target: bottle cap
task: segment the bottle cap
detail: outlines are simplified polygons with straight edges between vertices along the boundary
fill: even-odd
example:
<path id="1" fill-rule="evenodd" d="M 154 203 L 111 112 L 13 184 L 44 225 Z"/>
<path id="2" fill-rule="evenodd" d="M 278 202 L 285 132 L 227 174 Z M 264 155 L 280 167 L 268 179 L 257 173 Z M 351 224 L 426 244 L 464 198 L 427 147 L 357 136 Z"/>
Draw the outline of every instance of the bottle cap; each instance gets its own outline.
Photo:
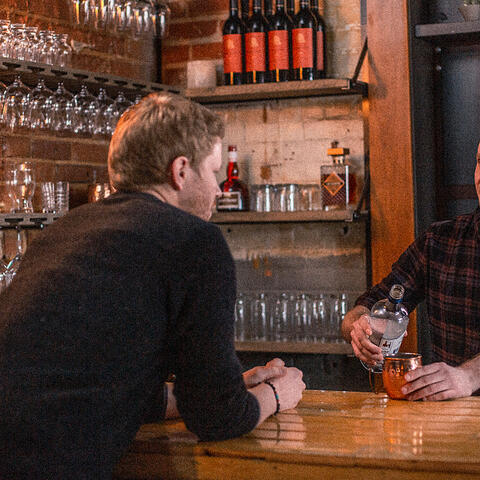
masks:
<path id="1" fill-rule="evenodd" d="M 390 297 L 393 301 L 400 302 L 403 298 L 405 291 L 404 287 L 403 286 L 398 284 L 394 284 L 391 288 L 389 294 Z"/>
<path id="2" fill-rule="evenodd" d="M 331 156 L 341 156 L 348 155 L 349 153 L 349 148 L 338 147 L 338 142 L 334 140 L 331 144 L 331 148 L 327 149 L 327 154 Z"/>

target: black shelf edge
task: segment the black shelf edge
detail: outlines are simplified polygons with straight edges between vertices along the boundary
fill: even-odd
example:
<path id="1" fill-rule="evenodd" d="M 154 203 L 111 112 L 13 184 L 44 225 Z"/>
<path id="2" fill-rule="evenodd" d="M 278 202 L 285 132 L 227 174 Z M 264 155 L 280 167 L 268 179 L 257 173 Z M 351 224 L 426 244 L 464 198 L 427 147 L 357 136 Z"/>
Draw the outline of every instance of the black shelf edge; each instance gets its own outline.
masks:
<path id="1" fill-rule="evenodd" d="M 475 21 L 471 22 L 442 23 L 430 24 L 420 24 L 415 26 L 415 37 L 436 43 L 451 43 L 451 44 L 468 42 L 471 43 L 480 43 L 480 21 Z"/>
<path id="2" fill-rule="evenodd" d="M 78 91 L 81 85 L 85 84 L 92 93 L 98 93 L 98 88 L 105 88 L 110 95 L 116 95 L 119 91 L 123 91 L 127 95 L 134 95 L 140 93 L 147 94 L 153 92 L 163 91 L 182 95 L 184 90 L 179 87 L 167 85 L 135 79 L 126 78 L 108 74 L 103 72 L 93 72 L 50 65 L 39 63 L 17 60 L 8 58 L 0 57 L 0 80 L 8 83 L 12 81 L 16 75 L 20 75 L 23 82 L 32 87 L 36 84 L 39 78 L 43 78 L 49 88 L 54 89 L 59 82 L 63 82 L 66 88 L 73 92 Z"/>
<path id="3" fill-rule="evenodd" d="M 308 211 L 286 212 L 216 212 L 212 215 L 211 222 L 218 224 L 248 224 L 271 223 L 297 223 L 348 222 L 363 220 L 368 218 L 368 211 L 363 211 L 356 215 L 354 210 L 335 210 L 331 211 Z"/>
<path id="4" fill-rule="evenodd" d="M 341 79 L 325 79 L 309 81 L 293 81 L 277 83 L 253 84 L 226 86 L 222 86 L 207 88 L 186 89 L 183 94 L 188 98 L 203 104 L 232 103 L 279 99 L 298 98 L 318 96 L 359 95 L 365 97 L 368 95 L 368 85 L 363 82 L 354 82 L 350 79 L 345 78 Z"/>
<path id="5" fill-rule="evenodd" d="M 25 228 L 41 228 L 52 223 L 63 216 L 63 213 L 45 213 L 38 212 L 34 213 L 0 213 L 0 230 L 6 229 Z"/>

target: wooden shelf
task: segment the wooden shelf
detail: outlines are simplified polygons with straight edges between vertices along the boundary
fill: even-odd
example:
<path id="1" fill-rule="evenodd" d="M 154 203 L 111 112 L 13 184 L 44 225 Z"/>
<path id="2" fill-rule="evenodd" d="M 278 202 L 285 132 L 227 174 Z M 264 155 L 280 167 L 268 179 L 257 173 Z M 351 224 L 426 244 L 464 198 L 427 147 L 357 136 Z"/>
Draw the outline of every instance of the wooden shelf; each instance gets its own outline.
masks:
<path id="1" fill-rule="evenodd" d="M 215 212 L 212 216 L 211 221 L 218 224 L 247 223 L 288 223 L 311 222 L 350 222 L 358 219 L 367 217 L 367 211 L 362 211 L 358 216 L 354 210 L 333 210 L 331 211 L 309 211 L 287 212 Z"/>
<path id="2" fill-rule="evenodd" d="M 266 352 L 293 353 L 316 354 L 328 354 L 351 355 L 353 354 L 353 350 L 350 344 L 344 343 L 298 342 L 273 342 L 251 341 L 236 341 L 235 346 L 237 351 Z"/>
<path id="3" fill-rule="evenodd" d="M 431 41 L 431 42 L 440 44 L 473 43 L 480 43 L 480 21 L 475 21 L 473 22 L 444 23 L 416 25 L 415 30 L 416 37 Z"/>
<path id="4" fill-rule="evenodd" d="M 275 83 L 223 86 L 208 88 L 186 89 L 183 94 L 188 98 L 203 104 L 241 102 L 260 100 L 277 99 L 296 98 L 318 96 L 345 95 L 367 95 L 367 84 L 362 82 L 354 82 L 350 79 L 323 79 L 311 81 L 295 81 Z"/>

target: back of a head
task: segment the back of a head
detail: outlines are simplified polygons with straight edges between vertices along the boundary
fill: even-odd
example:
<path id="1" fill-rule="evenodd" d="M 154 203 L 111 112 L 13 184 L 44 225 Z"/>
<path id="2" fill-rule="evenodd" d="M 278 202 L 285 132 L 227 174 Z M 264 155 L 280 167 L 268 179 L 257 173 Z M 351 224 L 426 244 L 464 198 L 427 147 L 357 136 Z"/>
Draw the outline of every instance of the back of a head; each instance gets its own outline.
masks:
<path id="1" fill-rule="evenodd" d="M 168 168 L 175 158 L 183 156 L 189 159 L 194 166 L 210 154 L 215 143 L 224 136 L 224 124 L 219 116 L 205 107 L 177 95 L 165 93 L 152 93 L 125 112 L 118 123 L 110 144 L 108 159 L 108 166 L 111 184 L 115 189 L 123 191 L 141 191 L 168 181 Z"/>

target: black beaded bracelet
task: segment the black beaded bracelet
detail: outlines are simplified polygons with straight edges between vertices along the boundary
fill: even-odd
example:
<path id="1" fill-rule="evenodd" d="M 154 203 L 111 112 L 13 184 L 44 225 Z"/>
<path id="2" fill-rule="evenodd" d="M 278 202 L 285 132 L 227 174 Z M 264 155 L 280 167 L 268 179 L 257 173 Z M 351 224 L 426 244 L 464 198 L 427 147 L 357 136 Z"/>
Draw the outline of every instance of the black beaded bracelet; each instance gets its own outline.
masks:
<path id="1" fill-rule="evenodd" d="M 274 413 L 275 416 L 280 410 L 280 403 L 278 394 L 274 385 L 270 382 L 266 380 L 263 382 L 268 385 L 272 388 L 275 397 L 276 403 L 276 410 Z"/>

